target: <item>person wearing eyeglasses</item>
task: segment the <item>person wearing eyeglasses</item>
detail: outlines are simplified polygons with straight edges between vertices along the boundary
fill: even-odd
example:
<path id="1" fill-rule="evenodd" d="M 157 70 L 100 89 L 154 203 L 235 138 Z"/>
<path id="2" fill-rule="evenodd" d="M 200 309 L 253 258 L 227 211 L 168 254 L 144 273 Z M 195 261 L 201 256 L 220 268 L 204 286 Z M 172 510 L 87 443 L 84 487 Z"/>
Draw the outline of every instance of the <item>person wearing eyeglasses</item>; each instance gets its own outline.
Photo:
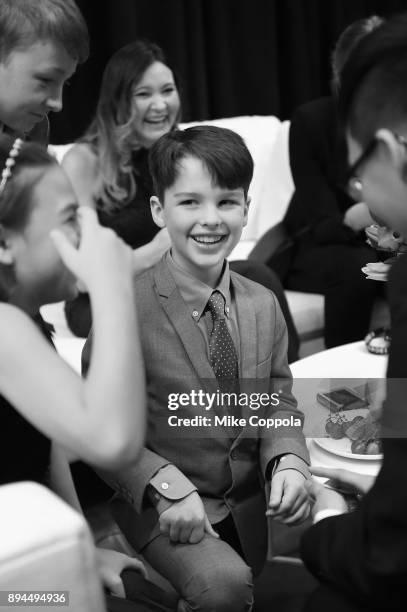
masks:
<path id="1" fill-rule="evenodd" d="M 298 108 L 292 116 L 289 139 L 290 165 L 296 189 L 284 220 L 285 225 L 294 242 L 294 255 L 287 275 L 282 282 L 287 289 L 324 294 L 325 300 L 325 343 L 327 348 L 362 339 L 368 331 L 372 308 L 376 297 L 383 288 L 380 283 L 366 279 L 361 269 L 368 262 L 378 262 L 378 254 L 367 245 L 364 231 L 373 221 L 361 196 L 358 183 L 348 172 L 346 158 L 346 147 L 337 117 L 336 104 L 337 93 L 340 87 L 341 73 L 351 51 L 358 41 L 381 24 L 383 19 L 375 16 L 353 22 L 339 37 L 332 56 L 332 96 L 314 100 Z"/>
<path id="2" fill-rule="evenodd" d="M 382 419 L 383 464 L 377 477 L 355 511 L 347 513 L 343 498 L 337 492 L 325 490 L 315 483 L 307 486 L 314 501 L 313 512 L 314 524 L 303 536 L 301 553 L 306 566 L 322 583 L 308 604 L 307 612 L 331 611 L 401 612 L 407 610 L 407 488 L 404 483 L 407 460 L 407 413 L 405 404 L 407 381 L 406 351 L 407 341 L 407 257 L 399 257 L 390 270 L 388 281 L 388 299 L 391 313 L 392 335 L 387 373 L 387 387 Z M 407 12 L 391 19 L 359 43 L 343 72 L 339 104 L 340 115 L 345 126 L 351 174 L 359 181 L 362 196 L 373 216 L 402 235 L 407 236 L 407 57 Z"/>

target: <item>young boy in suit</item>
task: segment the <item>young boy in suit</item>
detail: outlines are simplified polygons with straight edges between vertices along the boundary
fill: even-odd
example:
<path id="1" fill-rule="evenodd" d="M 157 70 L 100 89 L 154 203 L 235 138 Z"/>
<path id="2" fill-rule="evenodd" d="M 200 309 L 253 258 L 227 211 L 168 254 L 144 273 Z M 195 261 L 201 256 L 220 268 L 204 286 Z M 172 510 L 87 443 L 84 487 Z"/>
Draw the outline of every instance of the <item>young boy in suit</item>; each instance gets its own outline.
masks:
<path id="1" fill-rule="evenodd" d="M 253 171 L 253 161 L 241 137 L 230 130 L 215 127 L 203 126 L 167 133 L 152 147 L 150 161 L 156 196 L 151 198 L 152 215 L 158 227 L 167 227 L 173 246 L 158 264 L 136 279 L 139 318 L 149 394 L 149 431 L 145 448 L 136 466 L 106 478 L 127 500 L 115 502 L 115 516 L 133 546 L 142 552 L 147 561 L 169 580 L 181 596 L 180 610 L 250 611 L 252 603 L 252 573 L 257 574 L 264 564 L 267 545 L 266 512 L 289 524 L 301 522 L 309 513 L 308 499 L 303 484 L 308 475 L 308 456 L 302 431 L 302 417 L 291 394 L 291 375 L 287 363 L 287 333 L 285 323 L 275 296 L 262 286 L 230 271 L 226 258 L 239 240 L 247 218 L 249 204 L 248 191 Z M 191 389 L 207 392 L 218 386 L 223 389 L 239 384 L 243 389 L 245 379 L 260 379 L 270 390 L 273 378 L 278 379 L 278 406 L 269 406 L 267 416 L 296 424 L 279 428 L 251 425 L 247 414 L 246 426 L 230 411 L 218 416 L 215 407 L 209 411 L 193 400 Z M 176 412 L 169 409 L 169 399 L 179 398 L 181 404 Z M 209 420 L 201 427 L 187 426 L 204 417 Z M 267 504 L 264 486 L 271 482 L 271 493 Z"/>
<path id="2" fill-rule="evenodd" d="M 47 116 L 50 111 L 59 112 L 62 108 L 62 90 L 65 83 L 75 71 L 78 62 L 83 62 L 88 58 L 89 44 L 87 26 L 74 0 L 1 0 L 0 5 L 0 131 L 2 131 L 47 145 L 49 125 Z"/>

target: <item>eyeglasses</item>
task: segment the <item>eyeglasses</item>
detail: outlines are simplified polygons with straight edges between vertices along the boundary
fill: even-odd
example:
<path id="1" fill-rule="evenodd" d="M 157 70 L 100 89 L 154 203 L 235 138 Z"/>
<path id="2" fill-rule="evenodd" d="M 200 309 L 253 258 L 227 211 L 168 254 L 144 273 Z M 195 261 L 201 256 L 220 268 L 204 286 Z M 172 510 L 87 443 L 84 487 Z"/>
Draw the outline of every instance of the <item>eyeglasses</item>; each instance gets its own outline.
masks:
<path id="1" fill-rule="evenodd" d="M 356 160 L 349 169 L 347 176 L 347 183 L 350 188 L 357 191 L 361 191 L 363 185 L 362 180 L 358 175 L 360 169 L 374 151 L 378 143 L 376 135 Z M 405 147 L 407 150 L 407 139 L 404 137 L 394 132 L 393 134 L 398 143 Z"/>

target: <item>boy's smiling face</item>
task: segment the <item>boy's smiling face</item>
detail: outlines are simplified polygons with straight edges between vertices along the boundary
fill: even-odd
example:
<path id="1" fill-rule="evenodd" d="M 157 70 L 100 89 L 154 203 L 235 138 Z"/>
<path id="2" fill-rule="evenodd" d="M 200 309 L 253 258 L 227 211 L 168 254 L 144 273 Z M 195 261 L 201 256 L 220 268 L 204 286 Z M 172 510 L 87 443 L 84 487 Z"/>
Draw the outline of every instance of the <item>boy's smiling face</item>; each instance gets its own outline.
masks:
<path id="1" fill-rule="evenodd" d="M 165 191 L 163 203 L 155 196 L 151 198 L 151 209 L 154 220 L 159 227 L 166 227 L 171 238 L 173 259 L 181 267 L 203 282 L 211 286 L 216 286 L 220 276 L 224 260 L 236 245 L 247 222 L 249 199 L 245 197 L 243 188 L 229 189 L 215 184 L 207 169 L 199 159 L 192 157 L 186 157 L 181 161 L 176 181 Z"/>

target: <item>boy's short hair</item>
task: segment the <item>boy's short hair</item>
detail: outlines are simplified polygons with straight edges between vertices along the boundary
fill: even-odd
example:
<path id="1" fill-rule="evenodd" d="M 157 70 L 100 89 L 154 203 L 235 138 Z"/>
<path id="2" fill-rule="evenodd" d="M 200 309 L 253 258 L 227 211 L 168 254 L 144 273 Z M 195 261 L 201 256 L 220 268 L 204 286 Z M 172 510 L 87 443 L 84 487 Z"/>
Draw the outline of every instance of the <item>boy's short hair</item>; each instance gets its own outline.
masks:
<path id="1" fill-rule="evenodd" d="M 331 62 L 333 78 L 333 84 L 335 91 L 340 87 L 341 73 L 351 53 L 361 39 L 384 23 L 384 19 L 376 15 L 371 16 L 354 21 L 341 33 L 336 43 L 331 56 Z"/>
<path id="2" fill-rule="evenodd" d="M 174 130 L 161 137 L 150 150 L 149 163 L 154 185 L 154 193 L 163 201 L 164 193 L 176 181 L 180 165 L 183 159 L 187 157 L 193 157 L 201 161 L 207 169 L 215 184 L 223 188 L 232 189 L 242 188 L 246 198 L 253 174 L 253 159 L 242 137 L 232 130 L 213 126 L 197 126 L 182 130 Z"/>
<path id="3" fill-rule="evenodd" d="M 24 48 L 37 42 L 47 40 L 52 40 L 62 45 L 70 57 L 79 63 L 83 63 L 89 56 L 89 36 L 87 26 L 79 9 L 73 0 L 0 0 L 0 61 L 4 62 L 13 51 Z"/>
<path id="4" fill-rule="evenodd" d="M 341 89 L 339 95 L 339 108 L 342 121 L 356 140 L 363 146 L 368 146 L 379 128 L 395 129 L 402 124 L 407 124 L 407 12 L 389 20 L 363 39 L 352 52 L 342 74 Z"/>

